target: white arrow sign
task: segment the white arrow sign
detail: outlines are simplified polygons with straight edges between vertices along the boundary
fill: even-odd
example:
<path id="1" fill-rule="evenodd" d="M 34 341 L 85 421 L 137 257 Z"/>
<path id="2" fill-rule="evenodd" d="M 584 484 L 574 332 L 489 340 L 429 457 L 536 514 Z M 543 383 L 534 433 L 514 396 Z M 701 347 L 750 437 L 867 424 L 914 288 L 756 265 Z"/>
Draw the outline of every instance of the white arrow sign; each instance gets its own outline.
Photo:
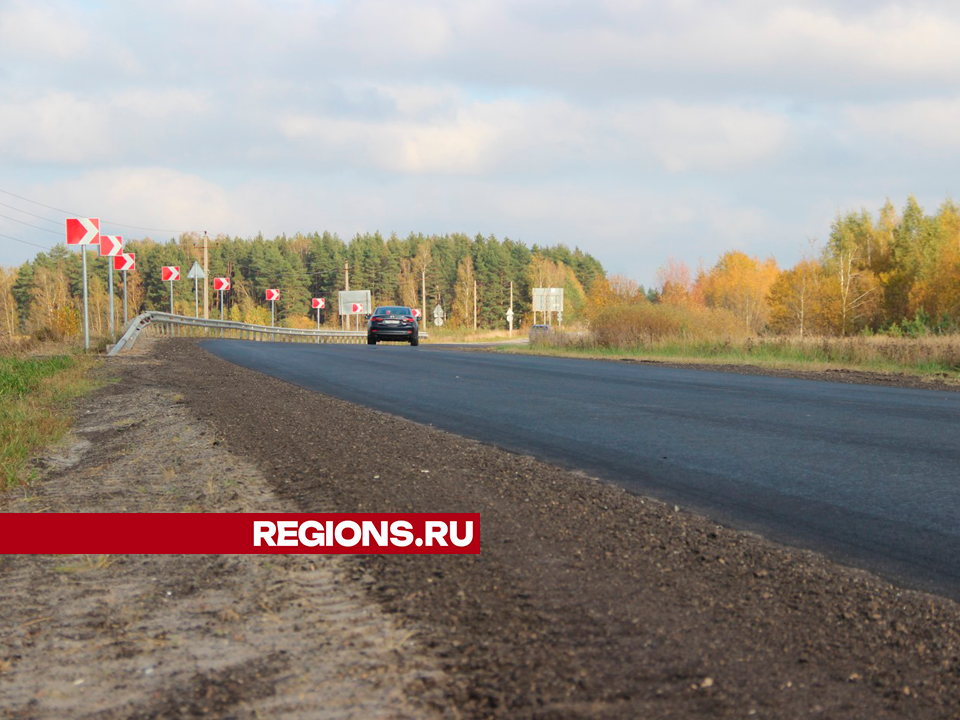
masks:
<path id="1" fill-rule="evenodd" d="M 111 235 L 100 235 L 99 254 L 106 257 L 113 257 L 122 254 L 122 237 Z"/>
<path id="2" fill-rule="evenodd" d="M 126 271 L 135 269 L 135 253 L 122 253 L 114 257 L 114 269 L 117 271 Z"/>
<path id="3" fill-rule="evenodd" d="M 72 245 L 90 245 L 99 244 L 99 228 L 100 222 L 98 218 L 68 218 L 66 221 L 66 228 L 67 244 Z"/>

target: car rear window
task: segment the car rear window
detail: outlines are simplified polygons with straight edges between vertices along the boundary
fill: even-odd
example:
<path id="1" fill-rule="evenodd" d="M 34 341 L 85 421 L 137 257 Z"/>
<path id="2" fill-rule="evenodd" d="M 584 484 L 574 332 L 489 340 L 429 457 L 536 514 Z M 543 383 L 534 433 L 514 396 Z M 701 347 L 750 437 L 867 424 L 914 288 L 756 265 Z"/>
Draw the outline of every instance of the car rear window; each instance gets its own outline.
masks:
<path id="1" fill-rule="evenodd" d="M 375 310 L 374 315 L 377 316 L 391 316 L 395 315 L 400 316 L 409 316 L 413 314 L 410 309 L 406 307 L 380 307 Z"/>

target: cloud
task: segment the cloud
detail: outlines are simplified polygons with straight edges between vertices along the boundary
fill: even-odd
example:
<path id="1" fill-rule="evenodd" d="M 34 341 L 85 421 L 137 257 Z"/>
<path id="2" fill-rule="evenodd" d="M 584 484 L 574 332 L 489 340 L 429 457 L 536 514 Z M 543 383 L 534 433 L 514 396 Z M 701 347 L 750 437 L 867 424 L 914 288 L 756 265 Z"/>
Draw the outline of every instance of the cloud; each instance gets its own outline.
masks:
<path id="1" fill-rule="evenodd" d="M 960 96 L 868 105 L 852 105 L 845 108 L 843 114 L 850 130 L 844 136 L 847 142 L 882 147 L 887 153 L 918 152 L 941 154 L 945 151 L 960 151 Z"/>
<path id="2" fill-rule="evenodd" d="M 90 2 L 83 0 L 11 0 L 0 7 L 0 186 L 57 206 L 99 207 L 102 215 L 151 227 L 224 230 L 241 235 L 326 228 L 348 234 L 359 229 L 492 232 L 521 236 L 531 242 L 579 242 L 616 268 L 647 274 L 670 252 L 691 262 L 732 245 L 764 256 L 770 250 L 790 256 L 809 236 L 823 235 L 835 212 L 862 198 L 904 197 L 910 191 L 940 200 L 953 186 L 960 148 L 954 129 L 960 120 L 956 75 L 960 62 L 960 5 L 942 0 L 912 2 L 709 0 L 462 0 L 245 0 Z"/>

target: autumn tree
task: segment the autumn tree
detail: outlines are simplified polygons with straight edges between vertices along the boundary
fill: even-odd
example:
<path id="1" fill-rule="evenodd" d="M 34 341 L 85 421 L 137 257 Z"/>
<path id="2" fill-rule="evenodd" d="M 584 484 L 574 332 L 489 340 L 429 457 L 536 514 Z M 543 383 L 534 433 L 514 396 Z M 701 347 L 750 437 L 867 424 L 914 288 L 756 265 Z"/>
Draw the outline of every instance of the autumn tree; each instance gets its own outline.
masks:
<path id="1" fill-rule="evenodd" d="M 813 259 L 804 259 L 792 268 L 781 272 L 772 285 L 767 300 L 770 326 L 774 331 L 784 333 L 797 333 L 801 338 L 817 327 L 820 311 L 819 303 L 821 278 L 821 266 Z"/>
<path id="2" fill-rule="evenodd" d="M 463 327 L 472 326 L 473 320 L 475 281 L 474 267 L 472 258 L 468 255 L 461 260 L 457 269 L 457 277 L 453 292 L 454 298 L 450 315 L 451 324 L 455 327 Z"/>
<path id="3" fill-rule="evenodd" d="M 658 285 L 657 290 L 660 303 L 674 305 L 686 305 L 692 302 L 691 292 L 692 286 L 691 274 L 688 266 L 683 262 L 670 257 L 665 264 L 658 269 L 657 274 Z"/>
<path id="4" fill-rule="evenodd" d="M 767 297 L 779 273 L 776 263 L 772 258 L 763 261 L 739 251 L 729 251 L 723 255 L 712 269 L 698 276 L 697 287 L 708 307 L 724 308 L 732 312 L 746 327 L 755 332 L 762 329 L 768 318 Z"/>

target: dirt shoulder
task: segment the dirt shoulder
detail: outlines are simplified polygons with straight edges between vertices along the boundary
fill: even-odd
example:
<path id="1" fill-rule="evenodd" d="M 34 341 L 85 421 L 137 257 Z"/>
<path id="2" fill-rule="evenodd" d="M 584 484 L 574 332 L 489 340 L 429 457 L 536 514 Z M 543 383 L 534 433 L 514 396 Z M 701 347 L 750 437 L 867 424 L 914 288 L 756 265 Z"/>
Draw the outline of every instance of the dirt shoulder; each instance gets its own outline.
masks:
<path id="1" fill-rule="evenodd" d="M 783 548 L 756 537 L 722 528 L 703 518 L 625 492 L 609 484 L 388 415 L 311 392 L 220 361 L 186 340 L 162 345 L 164 363 L 156 369 L 156 380 L 183 396 L 186 407 L 214 429 L 230 450 L 260 470 L 282 502 L 303 511 L 456 511 L 481 513 L 482 553 L 478 556 L 368 556 L 348 561 L 355 573 L 373 578 L 369 591 L 382 608 L 412 630 L 417 646 L 426 648 L 447 682 L 435 686 L 443 705 L 462 717 L 559 718 L 582 717 L 944 718 L 960 716 L 960 607 L 949 600 L 900 589 L 865 573 L 840 567 L 815 554 Z"/>
<path id="2" fill-rule="evenodd" d="M 0 718 L 408 718 L 433 716 L 430 691 L 444 681 L 434 662 L 411 640 L 411 631 L 379 608 L 365 588 L 372 581 L 335 557 L 170 555 L 78 556 L 11 556 L 0 557 Z M 189 411 L 176 389 L 156 376 L 164 361 L 143 354 L 107 364 L 101 372 L 115 380 L 80 404 L 77 427 L 67 439 L 36 462 L 42 477 L 30 487 L 0 497 L 0 512 L 199 512 L 290 511 L 294 505 L 278 496 L 257 466 L 227 450 L 221 436 Z"/>

